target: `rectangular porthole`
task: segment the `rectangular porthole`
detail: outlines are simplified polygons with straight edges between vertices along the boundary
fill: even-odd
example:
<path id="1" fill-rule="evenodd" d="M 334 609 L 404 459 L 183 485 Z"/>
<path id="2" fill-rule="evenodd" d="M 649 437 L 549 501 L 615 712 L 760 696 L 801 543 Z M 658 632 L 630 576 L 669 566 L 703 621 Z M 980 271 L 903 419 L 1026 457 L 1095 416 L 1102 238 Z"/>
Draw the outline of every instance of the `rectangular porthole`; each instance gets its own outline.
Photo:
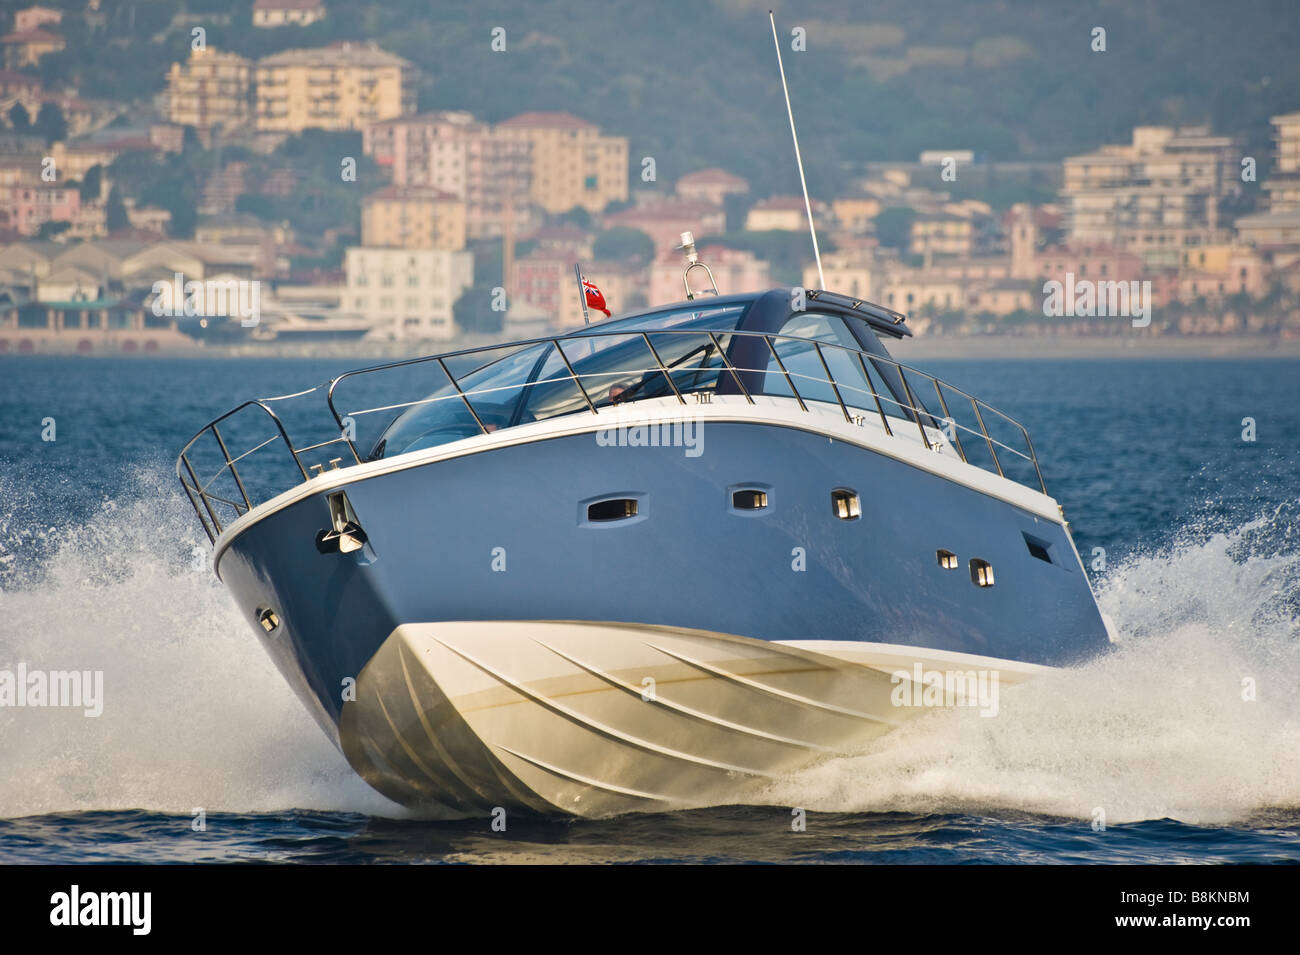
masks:
<path id="1" fill-rule="evenodd" d="M 942 568 L 948 570 L 954 570 L 958 568 L 959 562 L 956 554 L 948 550 L 942 549 L 938 549 L 936 553 L 938 565 Z"/>
<path id="2" fill-rule="evenodd" d="M 995 581 L 993 569 L 990 562 L 976 558 L 970 561 L 969 565 L 972 582 L 981 587 L 992 587 Z"/>
<path id="3" fill-rule="evenodd" d="M 1052 557 L 1050 552 L 1051 544 L 1038 538 L 1034 537 L 1027 533 L 1021 532 L 1030 554 L 1037 559 L 1041 560 L 1048 563 L 1053 563 Z"/>
<path id="4" fill-rule="evenodd" d="M 587 517 L 590 522 L 605 522 L 621 520 L 635 517 L 638 512 L 638 501 L 633 498 L 618 498 L 592 502 L 587 509 Z"/>
<path id="5" fill-rule="evenodd" d="M 832 500 L 833 512 L 838 519 L 845 520 L 857 520 L 861 514 L 860 500 L 856 492 L 850 489 L 842 488 L 832 490 Z"/>
<path id="6" fill-rule="evenodd" d="M 766 491 L 758 489 L 741 489 L 733 492 L 732 497 L 732 507 L 737 510 L 745 510 L 749 511 L 762 509 L 768 507 L 768 496 Z"/>

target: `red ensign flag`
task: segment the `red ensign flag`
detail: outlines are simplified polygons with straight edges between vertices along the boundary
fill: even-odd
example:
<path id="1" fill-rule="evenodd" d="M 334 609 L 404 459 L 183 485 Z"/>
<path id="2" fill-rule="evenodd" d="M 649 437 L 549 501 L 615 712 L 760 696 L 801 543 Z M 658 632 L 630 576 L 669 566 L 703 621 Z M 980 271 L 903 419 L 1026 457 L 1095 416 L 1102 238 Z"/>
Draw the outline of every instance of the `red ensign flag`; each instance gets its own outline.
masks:
<path id="1" fill-rule="evenodd" d="M 607 306 L 607 304 L 603 294 L 596 285 L 584 277 L 582 283 L 586 298 L 586 302 L 589 308 L 600 311 L 607 317 L 611 317 L 611 313 Z"/>

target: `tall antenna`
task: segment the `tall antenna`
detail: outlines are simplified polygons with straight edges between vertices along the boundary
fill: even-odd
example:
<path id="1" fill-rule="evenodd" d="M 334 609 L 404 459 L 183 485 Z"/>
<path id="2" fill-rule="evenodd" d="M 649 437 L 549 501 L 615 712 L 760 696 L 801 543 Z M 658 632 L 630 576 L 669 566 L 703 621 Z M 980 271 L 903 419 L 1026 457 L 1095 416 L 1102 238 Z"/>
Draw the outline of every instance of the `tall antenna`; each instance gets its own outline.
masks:
<path id="1" fill-rule="evenodd" d="M 821 286 L 824 290 L 826 286 L 820 255 L 806 180 L 802 163 L 790 99 L 773 12 L 769 9 L 769 16 L 787 108 L 797 164 L 807 213 L 809 228 Z"/>

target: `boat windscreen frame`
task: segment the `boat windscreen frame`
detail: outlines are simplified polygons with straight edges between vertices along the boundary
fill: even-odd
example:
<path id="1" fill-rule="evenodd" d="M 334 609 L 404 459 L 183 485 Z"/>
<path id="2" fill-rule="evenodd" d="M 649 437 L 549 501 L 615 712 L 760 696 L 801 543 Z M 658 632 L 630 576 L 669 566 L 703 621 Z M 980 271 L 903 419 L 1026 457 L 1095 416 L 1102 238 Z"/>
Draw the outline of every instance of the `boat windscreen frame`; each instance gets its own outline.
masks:
<path id="1" fill-rule="evenodd" d="M 790 319 L 806 311 L 841 317 L 863 351 L 885 361 L 867 359 L 882 379 L 908 420 L 916 421 L 916 416 L 910 409 L 914 406 L 924 410 L 927 426 L 941 428 L 941 423 L 922 398 L 909 388 L 877 333 L 877 328 L 888 321 L 887 334 L 900 338 L 911 333 L 902 323 L 905 317 L 878 306 L 815 290 L 804 292 L 805 309 L 796 309 L 796 288 L 775 288 L 757 297 L 736 329 L 776 336 Z M 736 335 L 727 350 L 729 361 L 738 369 L 745 388 L 752 393 L 762 393 L 764 372 L 758 370 L 766 367 L 769 353 L 766 341 L 761 337 Z M 718 381 L 717 394 L 741 394 L 741 389 L 733 380 Z"/>

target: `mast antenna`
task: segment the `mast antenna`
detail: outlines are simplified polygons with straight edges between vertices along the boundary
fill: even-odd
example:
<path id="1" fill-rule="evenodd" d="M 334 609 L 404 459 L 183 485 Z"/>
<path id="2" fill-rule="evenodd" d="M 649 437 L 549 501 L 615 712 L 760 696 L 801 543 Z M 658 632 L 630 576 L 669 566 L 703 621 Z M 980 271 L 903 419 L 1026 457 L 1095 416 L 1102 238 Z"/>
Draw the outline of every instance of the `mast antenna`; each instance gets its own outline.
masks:
<path id="1" fill-rule="evenodd" d="M 805 203 L 811 239 L 821 287 L 825 289 L 825 281 L 807 185 L 799 147 L 788 87 L 784 70 L 779 41 L 776 29 L 773 11 L 769 10 L 769 17 L 789 119 L 797 165 Z"/>

